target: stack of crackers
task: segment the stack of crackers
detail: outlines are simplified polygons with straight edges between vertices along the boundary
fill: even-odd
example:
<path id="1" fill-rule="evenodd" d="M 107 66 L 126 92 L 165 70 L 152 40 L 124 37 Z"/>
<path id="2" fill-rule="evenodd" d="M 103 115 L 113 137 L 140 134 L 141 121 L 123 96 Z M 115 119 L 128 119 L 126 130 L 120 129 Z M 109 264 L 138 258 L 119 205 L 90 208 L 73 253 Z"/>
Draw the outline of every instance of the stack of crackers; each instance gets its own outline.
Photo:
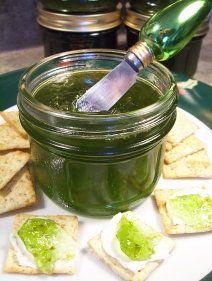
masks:
<path id="1" fill-rule="evenodd" d="M 212 178 L 212 165 L 208 157 L 206 149 L 204 143 L 195 136 L 195 133 L 198 129 L 197 125 L 188 119 L 182 112 L 178 110 L 176 123 L 168 135 L 166 145 L 166 149 L 163 168 L 163 177 L 168 179 L 189 178 Z"/>
<path id="2" fill-rule="evenodd" d="M 30 206 L 36 202 L 36 196 L 29 170 L 28 163 L 30 157 L 29 150 L 29 142 L 28 137 L 26 133 L 22 127 L 19 120 L 19 112 L 0 112 L 0 114 L 5 121 L 0 127 L 0 214 L 13 210 L 25 207 Z"/>

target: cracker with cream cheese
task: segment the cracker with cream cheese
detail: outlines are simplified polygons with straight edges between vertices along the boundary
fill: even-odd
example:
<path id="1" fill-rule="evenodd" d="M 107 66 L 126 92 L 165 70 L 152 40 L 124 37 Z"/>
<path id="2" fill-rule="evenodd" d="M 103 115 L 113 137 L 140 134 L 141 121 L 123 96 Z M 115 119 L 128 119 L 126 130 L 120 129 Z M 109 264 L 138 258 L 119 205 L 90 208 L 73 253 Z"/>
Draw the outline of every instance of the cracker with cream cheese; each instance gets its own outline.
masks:
<path id="1" fill-rule="evenodd" d="M 4 268 L 4 271 L 10 273 L 34 274 L 40 274 L 41 272 L 37 269 L 30 267 L 20 265 L 17 260 L 16 256 L 16 252 L 12 246 L 13 245 L 10 245 Z M 78 226 L 78 220 L 76 216 L 62 215 L 58 215 L 56 216 L 41 216 L 42 218 L 46 218 L 50 219 L 54 221 L 70 236 L 75 240 L 77 240 Z M 36 216 L 25 214 L 19 214 L 15 216 L 15 221 L 14 221 L 12 233 L 16 235 L 17 232 L 26 220 L 33 218 L 37 217 Z M 75 266 L 66 266 L 55 269 L 54 269 L 53 273 L 58 274 L 73 274 L 77 271 L 76 270 Z"/>
<path id="2" fill-rule="evenodd" d="M 153 271 L 160 265 L 161 261 L 150 261 L 141 269 L 137 272 L 136 273 L 123 266 L 118 260 L 111 256 L 107 253 L 105 251 L 103 248 L 100 234 L 99 234 L 88 241 L 88 245 L 90 249 L 95 256 L 102 261 L 108 266 L 110 267 L 110 269 L 120 276 L 123 280 L 132 281 L 142 281 L 146 279 L 151 273 Z M 167 238 L 169 242 L 169 253 L 173 249 L 174 245 L 173 241 L 167 237 Z"/>
<path id="3" fill-rule="evenodd" d="M 212 226 L 210 227 L 198 228 L 198 229 L 186 224 L 174 224 L 167 210 L 166 204 L 170 197 L 171 196 L 175 194 L 177 192 L 185 190 L 186 189 L 155 189 L 154 194 L 157 206 L 159 210 L 166 234 L 179 234 L 194 233 L 211 231 L 212 230 Z M 203 186 L 198 188 L 204 191 L 206 190 Z"/>

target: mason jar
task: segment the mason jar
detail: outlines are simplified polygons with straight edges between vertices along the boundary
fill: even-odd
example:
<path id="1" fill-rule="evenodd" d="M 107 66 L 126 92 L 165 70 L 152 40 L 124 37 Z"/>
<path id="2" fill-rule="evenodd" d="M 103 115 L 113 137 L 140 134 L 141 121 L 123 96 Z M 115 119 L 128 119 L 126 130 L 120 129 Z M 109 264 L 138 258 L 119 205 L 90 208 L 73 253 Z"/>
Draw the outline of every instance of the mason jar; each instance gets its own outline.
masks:
<path id="1" fill-rule="evenodd" d="M 105 12 L 93 14 L 69 14 L 57 13 L 50 11 L 46 10 L 42 5 L 38 5 L 38 15 L 37 20 L 41 28 L 43 37 L 44 48 L 44 52 L 45 56 L 47 56 L 66 51 L 82 49 L 87 48 L 110 48 L 117 49 L 117 33 L 121 23 L 121 13 L 119 9 L 117 9 L 111 12 Z"/>
<path id="2" fill-rule="evenodd" d="M 164 140 L 176 120 L 176 97 L 177 89 L 173 76 L 165 67 L 158 63 L 154 63 L 139 73 L 135 84 L 109 112 L 85 113 L 70 109 L 73 105 L 73 96 L 78 98 L 89 87 L 96 83 L 95 79 L 100 73 L 104 75 L 120 63 L 125 55 L 124 51 L 99 49 L 92 50 L 81 50 L 63 53 L 49 57 L 28 69 L 20 81 L 18 97 L 18 107 L 20 111 L 20 121 L 30 137 L 32 166 L 33 176 L 37 186 L 58 205 L 69 210 L 76 210 L 88 215 L 104 216 L 131 209 L 138 205 L 151 194 L 161 174 L 161 167 L 163 162 Z M 151 94 L 156 97 L 153 103 Z"/>

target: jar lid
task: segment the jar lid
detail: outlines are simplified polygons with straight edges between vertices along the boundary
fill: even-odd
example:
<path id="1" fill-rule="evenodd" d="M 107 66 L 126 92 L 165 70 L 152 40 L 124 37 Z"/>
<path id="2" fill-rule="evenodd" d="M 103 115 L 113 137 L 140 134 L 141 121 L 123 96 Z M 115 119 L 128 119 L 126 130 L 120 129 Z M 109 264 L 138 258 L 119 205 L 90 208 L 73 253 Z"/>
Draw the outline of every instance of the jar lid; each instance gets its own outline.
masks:
<path id="1" fill-rule="evenodd" d="M 129 9 L 126 9 L 126 15 L 124 20 L 124 24 L 129 27 L 138 31 L 140 31 L 141 28 L 144 24 L 150 17 L 151 16 L 135 12 Z"/>
<path id="2" fill-rule="evenodd" d="M 112 12 L 107 13 L 95 14 L 90 14 L 82 15 L 70 14 L 56 13 L 49 11 L 45 10 L 41 4 L 38 4 L 38 13 L 37 22 L 42 26 L 51 29 L 60 31 L 71 32 L 94 32 L 106 30 L 119 26 L 121 23 L 121 13 L 119 9 Z"/>
<path id="3" fill-rule="evenodd" d="M 124 20 L 124 24 L 129 27 L 135 30 L 140 31 L 141 28 L 145 23 L 151 16 L 135 12 L 129 9 L 127 9 L 126 12 L 126 16 Z M 198 37 L 206 35 L 209 29 L 209 22 L 210 16 L 207 16 L 203 22 L 198 29 L 194 36 L 194 37 Z"/>

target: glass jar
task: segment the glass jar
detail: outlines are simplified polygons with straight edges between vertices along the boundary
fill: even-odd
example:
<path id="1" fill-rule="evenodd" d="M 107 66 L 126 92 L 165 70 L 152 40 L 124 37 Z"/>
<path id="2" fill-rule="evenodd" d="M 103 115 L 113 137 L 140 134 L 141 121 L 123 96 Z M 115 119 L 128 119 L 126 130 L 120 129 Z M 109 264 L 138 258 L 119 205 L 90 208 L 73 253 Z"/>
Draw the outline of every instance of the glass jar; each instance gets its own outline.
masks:
<path id="1" fill-rule="evenodd" d="M 173 57 L 166 61 L 161 62 L 172 71 L 176 72 L 183 73 L 189 76 L 193 76 L 196 71 L 200 53 L 202 43 L 203 39 L 206 35 L 209 29 L 209 17 L 207 17 L 201 25 L 192 39 L 182 50 Z M 142 27 L 145 23 L 150 17 L 150 15 L 136 12 L 129 9 L 126 10 L 126 16 L 124 20 L 124 24 L 127 31 L 127 48 L 129 48 L 136 43 L 139 39 L 139 33 Z"/>
<path id="2" fill-rule="evenodd" d="M 100 216 L 110 215 L 133 208 L 140 203 L 151 194 L 161 174 L 161 166 L 163 161 L 164 139 L 174 124 L 176 116 L 176 85 L 172 75 L 165 67 L 158 63 L 154 63 L 146 69 L 141 71 L 138 76 L 146 81 L 160 93 L 160 99 L 149 106 L 133 111 L 122 113 L 102 113 L 64 112 L 53 109 L 39 102 L 32 93 L 49 78 L 59 74 L 66 75 L 78 71 L 99 70 L 105 70 L 109 71 L 119 64 L 125 53 L 121 51 L 111 50 L 95 50 L 86 50 L 63 53 L 46 58 L 28 70 L 20 81 L 18 100 L 21 122 L 30 137 L 31 147 L 32 171 L 35 182 L 54 202 L 69 210 L 75 209 L 86 214 Z"/>
<path id="3" fill-rule="evenodd" d="M 44 7 L 46 9 L 58 12 L 71 13 L 88 13 L 105 12 L 109 12 L 115 10 L 117 5 L 119 1 L 117 0 L 40 0 Z"/>
<path id="4" fill-rule="evenodd" d="M 117 32 L 121 23 L 121 17 L 120 10 L 115 10 L 115 11 L 102 14 L 77 15 L 69 14 L 56 13 L 45 10 L 42 5 L 38 5 L 38 15 L 37 20 L 42 29 L 44 46 L 44 50 L 45 56 L 52 55 L 61 52 L 80 49 L 89 48 L 110 48 L 117 49 Z"/>

